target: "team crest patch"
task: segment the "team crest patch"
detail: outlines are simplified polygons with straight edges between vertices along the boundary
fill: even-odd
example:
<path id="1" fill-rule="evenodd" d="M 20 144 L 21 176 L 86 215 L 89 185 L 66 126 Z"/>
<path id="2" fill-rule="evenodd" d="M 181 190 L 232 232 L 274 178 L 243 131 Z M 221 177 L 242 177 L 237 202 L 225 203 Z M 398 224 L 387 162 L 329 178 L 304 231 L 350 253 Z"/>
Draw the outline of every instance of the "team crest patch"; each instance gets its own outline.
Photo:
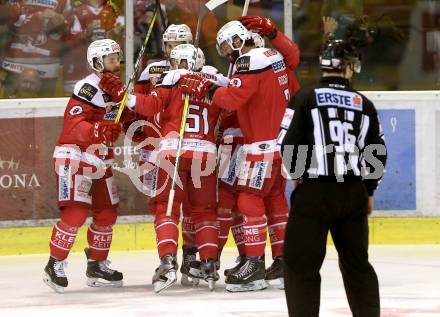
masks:
<path id="1" fill-rule="evenodd" d="M 84 98 L 89 101 L 91 101 L 96 94 L 98 90 L 97 88 L 87 83 L 85 83 L 80 89 L 78 94 L 79 96 Z"/>
<path id="2" fill-rule="evenodd" d="M 237 87 L 237 88 L 241 87 L 242 84 L 241 79 L 237 78 L 233 78 L 233 80 L 232 78 L 229 84 L 229 86 Z"/>
<path id="3" fill-rule="evenodd" d="M 83 112 L 83 108 L 79 105 L 76 105 L 74 106 L 70 109 L 69 114 L 72 115 L 72 116 L 81 114 Z"/>

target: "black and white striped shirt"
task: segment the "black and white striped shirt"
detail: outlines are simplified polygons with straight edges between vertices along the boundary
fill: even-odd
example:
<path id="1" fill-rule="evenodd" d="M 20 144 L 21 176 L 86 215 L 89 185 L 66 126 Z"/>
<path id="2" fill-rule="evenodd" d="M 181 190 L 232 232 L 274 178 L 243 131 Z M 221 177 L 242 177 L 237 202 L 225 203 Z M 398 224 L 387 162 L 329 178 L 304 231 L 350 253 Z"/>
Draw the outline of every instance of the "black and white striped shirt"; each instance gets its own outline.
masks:
<path id="1" fill-rule="evenodd" d="M 348 81 L 339 77 L 323 77 L 318 85 L 309 86 L 301 89 L 290 102 L 283 121 L 279 140 L 282 146 L 284 164 L 294 179 L 303 178 L 325 178 L 343 181 L 349 178 L 355 178 L 364 179 L 368 192 L 372 194 L 383 174 L 387 156 L 384 138 L 376 110 L 372 102 L 360 93 L 350 87 Z"/>

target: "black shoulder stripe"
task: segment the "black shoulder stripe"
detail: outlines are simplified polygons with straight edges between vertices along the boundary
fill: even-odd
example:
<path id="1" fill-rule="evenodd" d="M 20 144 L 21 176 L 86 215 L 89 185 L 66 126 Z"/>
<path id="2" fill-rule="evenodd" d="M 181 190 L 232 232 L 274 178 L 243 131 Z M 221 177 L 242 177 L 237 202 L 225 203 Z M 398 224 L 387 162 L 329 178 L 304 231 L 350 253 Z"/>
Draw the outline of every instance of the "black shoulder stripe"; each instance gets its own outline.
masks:
<path id="1" fill-rule="evenodd" d="M 156 84 L 155 88 L 160 88 L 171 89 L 176 86 L 174 85 L 166 85 L 159 83 L 157 84 Z"/>
<path id="2" fill-rule="evenodd" d="M 90 102 L 74 94 L 72 94 L 72 98 L 78 101 L 86 104 L 97 109 L 101 109 L 105 110 L 105 108 L 97 106 Z"/>
<path id="3" fill-rule="evenodd" d="M 146 79 L 148 80 L 139 80 L 138 79 L 137 84 L 146 84 L 150 83 L 150 79 Z"/>
<path id="4" fill-rule="evenodd" d="M 264 68 L 253 70 L 241 70 L 237 69 L 236 74 L 254 74 L 264 72 L 272 69 L 272 65 L 270 65 Z"/>

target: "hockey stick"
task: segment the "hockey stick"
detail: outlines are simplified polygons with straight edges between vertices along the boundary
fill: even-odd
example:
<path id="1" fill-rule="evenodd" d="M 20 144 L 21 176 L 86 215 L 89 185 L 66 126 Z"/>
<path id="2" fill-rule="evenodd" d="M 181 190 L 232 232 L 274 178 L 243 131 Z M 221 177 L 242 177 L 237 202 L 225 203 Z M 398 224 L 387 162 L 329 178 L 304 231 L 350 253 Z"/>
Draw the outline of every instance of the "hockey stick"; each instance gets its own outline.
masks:
<path id="1" fill-rule="evenodd" d="M 156 6 L 155 12 L 151 21 L 150 24 L 149 28 L 142 46 L 135 64 L 134 70 L 130 77 L 127 85 L 125 91 L 124 96 L 119 107 L 117 115 L 114 122 L 119 123 L 123 110 L 124 110 L 128 95 L 131 87 L 133 83 L 135 77 L 137 73 L 143 57 L 146 46 L 150 37 L 158 14 L 158 10 L 160 10 L 160 6 Z"/>
<path id="2" fill-rule="evenodd" d="M 178 174 L 178 170 L 180 161 L 180 157 L 185 129 L 188 112 L 189 104 L 189 95 L 185 96 L 183 111 L 179 133 L 179 138 L 177 150 L 176 155 L 176 160 L 173 173 L 172 185 L 169 196 L 166 214 L 167 217 L 170 217 L 172 213 L 172 208 L 174 200 L 175 194 L 176 181 Z M 227 0 L 211 0 L 206 3 L 201 9 L 198 16 L 197 26 L 195 39 L 194 44 L 197 55 L 197 50 L 199 45 L 201 29 L 203 20 L 205 16 L 219 6 L 227 2 Z"/>

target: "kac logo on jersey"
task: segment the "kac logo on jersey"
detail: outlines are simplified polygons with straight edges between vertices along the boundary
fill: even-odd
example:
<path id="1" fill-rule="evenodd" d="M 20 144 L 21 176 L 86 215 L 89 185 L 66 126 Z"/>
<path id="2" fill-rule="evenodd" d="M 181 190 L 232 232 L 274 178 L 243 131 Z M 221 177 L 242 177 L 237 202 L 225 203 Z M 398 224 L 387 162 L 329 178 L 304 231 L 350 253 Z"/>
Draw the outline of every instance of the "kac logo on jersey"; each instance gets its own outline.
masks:
<path id="1" fill-rule="evenodd" d="M 235 78 L 231 79 L 231 80 L 229 84 L 229 86 L 236 87 L 238 88 L 241 87 L 242 83 L 240 79 L 238 78 Z"/>
<path id="2" fill-rule="evenodd" d="M 74 106 L 70 109 L 69 114 L 72 115 L 72 116 L 81 114 L 83 111 L 82 107 L 80 105 L 76 105 Z"/>
<path id="3" fill-rule="evenodd" d="M 358 94 L 354 92 L 348 91 L 329 88 L 319 88 L 315 89 L 316 101 L 318 106 L 336 106 L 353 110 L 358 111 L 362 111 L 363 107 L 363 101 L 362 97 Z"/>

